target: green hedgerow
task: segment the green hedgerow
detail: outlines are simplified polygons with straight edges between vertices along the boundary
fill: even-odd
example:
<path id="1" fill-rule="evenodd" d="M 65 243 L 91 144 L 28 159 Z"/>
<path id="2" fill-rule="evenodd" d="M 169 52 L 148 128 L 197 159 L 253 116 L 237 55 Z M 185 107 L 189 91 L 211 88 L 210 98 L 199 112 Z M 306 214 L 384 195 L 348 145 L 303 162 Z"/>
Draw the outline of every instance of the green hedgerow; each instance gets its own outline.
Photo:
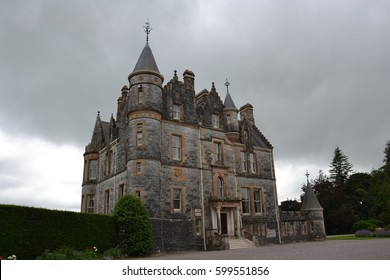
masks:
<path id="1" fill-rule="evenodd" d="M 153 241 L 151 224 L 148 212 L 139 199 L 131 195 L 124 195 L 117 203 L 114 208 L 113 214 L 119 228 L 119 246 L 122 250 L 124 254 L 131 256 L 142 256 L 151 252 L 153 247 Z"/>

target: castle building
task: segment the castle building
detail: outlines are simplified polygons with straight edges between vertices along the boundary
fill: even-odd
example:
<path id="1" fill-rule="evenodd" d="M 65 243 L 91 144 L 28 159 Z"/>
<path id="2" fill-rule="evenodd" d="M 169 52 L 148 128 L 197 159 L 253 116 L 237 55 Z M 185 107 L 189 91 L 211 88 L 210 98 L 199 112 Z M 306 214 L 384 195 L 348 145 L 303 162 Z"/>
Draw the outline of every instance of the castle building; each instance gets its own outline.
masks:
<path id="1" fill-rule="evenodd" d="M 228 248 L 229 240 L 246 238 L 257 244 L 281 243 L 280 216 L 277 195 L 272 145 L 256 126 L 252 105 L 246 104 L 237 109 L 229 92 L 229 84 L 226 80 L 226 94 L 223 102 L 213 82 L 210 90 L 195 91 L 195 74 L 189 70 L 184 71 L 182 81 L 175 70 L 172 78 L 164 85 L 164 77 L 159 71 L 147 38 L 146 43 L 133 70 L 128 76 L 128 85 L 123 86 L 117 102 L 117 113 L 107 122 L 102 120 L 98 112 L 90 144 L 85 147 L 82 191 L 81 212 L 110 214 L 119 198 L 125 194 L 132 194 L 140 199 L 149 212 L 153 230 L 155 252 L 199 249 Z M 151 30 L 146 26 L 147 35 Z"/>

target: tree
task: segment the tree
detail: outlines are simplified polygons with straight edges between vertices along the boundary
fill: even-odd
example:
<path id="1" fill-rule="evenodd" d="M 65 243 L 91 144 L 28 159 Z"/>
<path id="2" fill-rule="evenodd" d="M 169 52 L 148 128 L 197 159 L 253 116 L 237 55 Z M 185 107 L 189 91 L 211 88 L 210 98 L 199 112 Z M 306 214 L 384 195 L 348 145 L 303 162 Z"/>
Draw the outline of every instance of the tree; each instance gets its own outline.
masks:
<path id="1" fill-rule="evenodd" d="M 329 170 L 330 176 L 333 182 L 337 185 L 343 185 L 348 178 L 350 173 L 353 171 L 353 166 L 349 161 L 348 157 L 345 155 L 343 153 L 339 147 L 337 147 L 334 152 L 334 155 L 332 161 L 330 165 L 331 169 Z"/>
<path id="2" fill-rule="evenodd" d="M 387 141 L 386 145 L 385 146 L 384 152 L 385 156 L 383 160 L 384 164 L 381 169 L 385 174 L 385 175 L 390 181 L 390 141 Z"/>
<path id="3" fill-rule="evenodd" d="M 286 201 L 282 201 L 280 207 L 281 211 L 299 211 L 301 208 L 301 203 L 296 200 L 284 200 Z"/>
<path id="4" fill-rule="evenodd" d="M 352 207 L 355 219 L 359 220 L 363 220 L 368 219 L 369 215 L 369 195 L 370 183 L 372 176 L 367 173 L 358 172 L 351 175 L 346 182 L 346 186 L 345 191 L 346 198 L 350 203 Z"/>
<path id="5" fill-rule="evenodd" d="M 113 214 L 116 219 L 119 229 L 119 246 L 125 254 L 133 256 L 141 256 L 149 253 L 152 251 L 153 245 L 152 231 L 150 219 L 147 211 L 138 198 L 130 195 L 126 195 L 120 198 L 114 208 Z"/>

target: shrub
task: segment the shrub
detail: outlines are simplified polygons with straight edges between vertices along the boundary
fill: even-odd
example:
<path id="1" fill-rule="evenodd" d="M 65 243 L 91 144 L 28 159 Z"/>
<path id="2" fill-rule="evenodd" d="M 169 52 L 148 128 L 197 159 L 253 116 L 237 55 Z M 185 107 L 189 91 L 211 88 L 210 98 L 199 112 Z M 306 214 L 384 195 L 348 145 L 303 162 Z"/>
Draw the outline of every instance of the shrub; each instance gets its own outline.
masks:
<path id="1" fill-rule="evenodd" d="M 116 246 L 117 238 L 117 230 L 114 218 L 107 215 L 103 215 L 80 213 L 11 205 L 0 205 L 0 255 L 5 256 L 14 254 L 20 259 L 35 259 L 39 256 L 45 253 L 52 252 L 62 246 L 66 246 L 80 250 L 84 250 L 89 246 L 95 246 L 102 250 Z"/>
<path id="2" fill-rule="evenodd" d="M 364 229 L 373 231 L 377 228 L 383 227 L 384 225 L 384 223 L 382 221 L 374 219 L 370 219 L 366 220 L 360 220 L 354 223 L 353 228 L 354 231 L 364 230 Z"/>
<path id="3" fill-rule="evenodd" d="M 117 203 L 114 208 L 113 214 L 119 228 L 119 246 L 125 254 L 132 256 L 141 256 L 150 253 L 153 247 L 152 229 L 150 219 L 147 211 L 138 198 L 130 195 L 124 195 Z"/>
<path id="4" fill-rule="evenodd" d="M 98 259 L 97 251 L 96 247 L 89 247 L 83 251 L 76 250 L 72 248 L 65 246 L 55 250 L 45 250 L 45 252 L 36 258 L 39 260 L 94 260 Z"/>
<path id="5" fill-rule="evenodd" d="M 376 237 L 390 237 L 390 230 L 379 230 L 381 231 L 376 231 Z"/>
<path id="6" fill-rule="evenodd" d="M 372 237 L 374 236 L 374 232 L 373 232 L 369 230 L 357 230 L 359 231 L 355 232 L 355 237 Z"/>

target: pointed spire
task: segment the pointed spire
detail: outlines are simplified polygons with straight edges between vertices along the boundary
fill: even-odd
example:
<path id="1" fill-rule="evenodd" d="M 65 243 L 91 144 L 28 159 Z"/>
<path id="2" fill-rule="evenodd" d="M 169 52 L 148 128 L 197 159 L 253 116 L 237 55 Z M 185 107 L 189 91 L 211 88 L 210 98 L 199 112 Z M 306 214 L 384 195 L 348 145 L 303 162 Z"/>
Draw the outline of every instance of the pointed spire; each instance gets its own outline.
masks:
<path id="1" fill-rule="evenodd" d="M 229 87 L 230 83 L 229 84 L 227 77 L 226 80 L 225 85 L 227 89 L 227 92 L 224 103 L 225 108 L 233 109 L 237 109 L 230 95 L 229 91 Z"/>
<path id="2" fill-rule="evenodd" d="M 160 73 L 153 55 L 151 48 L 150 48 L 148 43 L 149 39 L 149 33 L 151 32 L 152 28 L 151 29 L 149 19 L 144 26 L 144 30 L 147 36 L 146 37 L 146 44 L 139 58 L 133 71 L 133 72 L 140 71 L 152 71 L 160 74 Z"/>
<path id="3" fill-rule="evenodd" d="M 105 140 L 102 122 L 100 116 L 100 111 L 98 111 L 96 119 L 95 125 L 92 136 L 91 141 L 86 147 L 86 152 L 97 152 L 102 148 L 103 148 L 105 144 Z"/>

